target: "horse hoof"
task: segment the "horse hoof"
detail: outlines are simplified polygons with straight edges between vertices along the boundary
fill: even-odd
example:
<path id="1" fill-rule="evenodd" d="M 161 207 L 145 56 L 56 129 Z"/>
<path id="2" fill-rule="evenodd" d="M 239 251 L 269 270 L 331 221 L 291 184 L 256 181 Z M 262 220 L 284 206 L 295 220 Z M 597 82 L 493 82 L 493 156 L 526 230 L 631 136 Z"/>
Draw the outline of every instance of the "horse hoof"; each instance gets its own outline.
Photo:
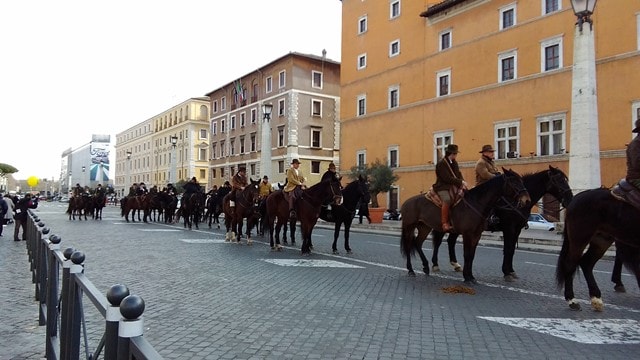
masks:
<path id="1" fill-rule="evenodd" d="M 473 285 L 477 284 L 477 282 L 475 278 L 469 278 L 471 279 L 466 279 L 465 278 L 464 283 L 469 284 L 473 284 Z"/>
<path id="2" fill-rule="evenodd" d="M 440 270 L 439 266 L 435 265 L 433 266 L 432 267 L 432 271 L 435 272 L 439 272 Z"/>
<path id="3" fill-rule="evenodd" d="M 347 249 L 346 252 L 348 254 L 352 254 L 353 253 L 351 249 Z"/>
<path id="4" fill-rule="evenodd" d="M 459 263 L 455 262 L 450 262 L 450 263 L 453 267 L 455 272 L 460 272 L 462 271 L 462 267 Z"/>
<path id="5" fill-rule="evenodd" d="M 596 297 L 592 297 L 591 300 L 591 304 L 594 311 L 598 312 L 602 312 L 604 309 L 604 304 L 601 298 Z"/>
<path id="6" fill-rule="evenodd" d="M 575 299 L 573 299 L 568 302 L 570 309 L 576 311 L 580 311 L 581 309 L 581 308 L 580 304 L 575 301 Z"/>
<path id="7" fill-rule="evenodd" d="M 509 274 L 504 276 L 504 280 L 507 282 L 515 282 L 516 279 L 517 278 L 512 275 L 513 274 Z"/>
<path id="8" fill-rule="evenodd" d="M 332 251 L 333 255 L 339 255 L 339 251 L 338 250 L 334 250 Z"/>
<path id="9" fill-rule="evenodd" d="M 626 289 L 624 285 L 615 285 L 614 287 L 614 291 L 617 292 L 622 293 L 626 293 Z"/>
<path id="10" fill-rule="evenodd" d="M 283 243 L 285 245 L 289 245 L 289 244 L 287 240 L 284 240 Z"/>
<path id="11" fill-rule="evenodd" d="M 430 275 L 430 271 L 428 267 L 424 267 L 426 268 L 423 268 L 423 273 L 424 271 L 425 276 L 429 276 Z"/>
<path id="12" fill-rule="evenodd" d="M 247 245 L 249 246 L 253 245 L 253 242 L 251 241 L 247 241 Z"/>
<path id="13" fill-rule="evenodd" d="M 305 257 L 310 257 L 311 253 L 309 252 L 303 252 L 301 255 Z"/>
<path id="14" fill-rule="evenodd" d="M 511 272 L 507 275 L 510 276 L 514 279 L 519 279 L 519 277 L 515 272 Z"/>
<path id="15" fill-rule="evenodd" d="M 413 270 L 409 270 L 411 271 L 408 271 L 408 276 L 411 277 L 415 277 L 416 275 L 414 271 Z"/>
<path id="16" fill-rule="evenodd" d="M 283 247 L 282 246 L 278 244 L 277 246 L 276 244 L 276 250 L 278 251 L 282 251 L 283 249 Z"/>

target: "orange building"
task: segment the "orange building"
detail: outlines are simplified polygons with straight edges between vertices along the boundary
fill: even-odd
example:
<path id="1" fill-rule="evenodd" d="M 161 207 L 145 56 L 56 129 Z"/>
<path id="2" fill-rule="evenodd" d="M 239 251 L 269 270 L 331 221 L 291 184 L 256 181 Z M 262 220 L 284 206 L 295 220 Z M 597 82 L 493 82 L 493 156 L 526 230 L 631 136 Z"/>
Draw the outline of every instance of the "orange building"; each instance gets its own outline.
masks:
<path id="1" fill-rule="evenodd" d="M 394 190 L 380 199 L 383 206 L 397 208 L 408 197 L 428 190 L 435 181 L 435 163 L 440 159 L 442 149 L 449 143 L 457 143 L 461 150 L 458 159 L 464 177 L 472 184 L 475 178 L 474 167 L 483 144 L 491 144 L 496 150 L 496 165 L 512 168 L 522 174 L 542 170 L 549 165 L 558 166 L 568 174 L 570 145 L 571 94 L 574 24 L 576 20 L 569 0 L 457 0 L 435 1 L 400 0 L 378 1 L 343 0 L 341 90 L 341 163 L 344 168 L 385 158 L 400 177 Z M 602 184 L 609 187 L 626 174 L 625 146 L 632 138 L 632 124 L 640 115 L 640 1 L 599 1 L 593 16 L 595 38 L 601 169 Z"/>

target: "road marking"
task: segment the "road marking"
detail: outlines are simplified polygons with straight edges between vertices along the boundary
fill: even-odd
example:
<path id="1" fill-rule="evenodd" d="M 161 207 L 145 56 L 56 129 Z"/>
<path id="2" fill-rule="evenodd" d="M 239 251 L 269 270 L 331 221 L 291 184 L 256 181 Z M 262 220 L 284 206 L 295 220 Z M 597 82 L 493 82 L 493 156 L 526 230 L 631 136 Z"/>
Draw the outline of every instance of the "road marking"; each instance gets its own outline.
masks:
<path id="1" fill-rule="evenodd" d="M 143 222 L 115 222 L 112 224 L 117 225 L 145 225 L 145 223 Z"/>
<path id="2" fill-rule="evenodd" d="M 219 243 L 223 243 L 227 242 L 223 239 L 180 239 L 181 242 L 193 244 L 204 244 L 213 243 L 217 244 Z"/>
<path id="3" fill-rule="evenodd" d="M 277 265 L 281 266 L 304 267 L 319 267 L 342 268 L 365 268 L 357 265 L 349 264 L 332 260 L 318 260 L 296 259 L 260 259 L 260 260 Z"/>
<path id="4" fill-rule="evenodd" d="M 178 232 L 181 230 L 175 229 L 139 229 L 139 231 L 148 232 Z"/>
<path id="5" fill-rule="evenodd" d="M 556 265 L 546 264 L 534 262 L 526 262 L 524 263 L 534 265 L 548 267 L 552 267 L 554 268 L 558 266 Z M 609 271 L 607 271 L 593 270 L 594 273 L 600 273 L 609 275 L 613 272 Z M 625 276 L 631 276 L 633 275 L 623 272 L 622 271 L 622 275 Z"/>
<path id="6" fill-rule="evenodd" d="M 588 319 L 580 320 L 556 318 L 519 318 L 485 317 L 480 316 L 481 320 L 482 319 L 537 332 L 585 344 L 640 344 L 640 322 L 629 319 Z"/>

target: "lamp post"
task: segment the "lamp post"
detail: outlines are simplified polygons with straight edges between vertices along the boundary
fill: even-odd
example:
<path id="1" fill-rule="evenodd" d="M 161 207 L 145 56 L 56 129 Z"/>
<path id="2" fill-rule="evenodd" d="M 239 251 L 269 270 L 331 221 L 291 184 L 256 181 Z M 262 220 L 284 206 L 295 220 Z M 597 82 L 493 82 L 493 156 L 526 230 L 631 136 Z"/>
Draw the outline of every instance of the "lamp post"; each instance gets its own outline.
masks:
<path id="1" fill-rule="evenodd" d="M 590 17 L 593 13 L 597 0 L 570 0 L 577 19 L 575 26 L 574 43 L 574 52 L 572 76 L 572 90 L 570 138 L 569 175 L 570 186 L 575 193 L 590 189 L 599 187 L 601 183 L 598 119 L 596 75 L 595 50 L 593 28 L 593 23 Z M 589 28 L 583 27 L 584 23 L 589 23 Z"/>
<path id="2" fill-rule="evenodd" d="M 72 171 L 69 171 L 68 175 L 69 175 L 68 183 L 68 187 L 67 192 L 70 198 L 72 187 Z"/>
<path id="3" fill-rule="evenodd" d="M 273 107 L 272 103 L 263 103 L 262 108 L 263 118 L 261 134 L 261 148 L 260 167 L 260 171 L 263 176 L 265 175 L 271 178 L 272 177 L 271 170 L 271 163 L 272 165 L 271 156 L 271 133 L 270 120 Z"/>
<path id="4" fill-rule="evenodd" d="M 131 151 L 127 151 L 126 154 L 127 161 L 126 168 L 126 176 L 125 183 L 123 187 L 123 197 L 126 191 L 126 187 L 131 183 L 130 179 L 131 163 L 131 157 L 132 153 Z"/>
<path id="5" fill-rule="evenodd" d="M 89 185 L 88 183 L 87 185 L 85 173 L 86 167 L 83 165 L 81 168 L 82 172 L 82 176 L 81 181 L 84 185 L 83 186 Z"/>
<path id="6" fill-rule="evenodd" d="M 177 177 L 177 160 L 176 156 L 177 146 L 178 137 L 176 136 L 171 136 L 170 138 L 170 142 L 172 146 L 171 161 L 171 170 L 169 179 L 171 183 L 175 185 Z"/>

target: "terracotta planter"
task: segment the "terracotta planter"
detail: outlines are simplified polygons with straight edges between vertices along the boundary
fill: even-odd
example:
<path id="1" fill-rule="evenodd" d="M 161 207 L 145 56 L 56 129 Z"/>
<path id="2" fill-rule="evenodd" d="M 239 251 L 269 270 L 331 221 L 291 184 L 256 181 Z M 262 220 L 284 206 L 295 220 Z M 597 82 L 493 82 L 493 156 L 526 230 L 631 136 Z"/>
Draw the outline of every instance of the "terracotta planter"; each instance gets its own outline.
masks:
<path id="1" fill-rule="evenodd" d="M 382 223 L 383 219 L 383 215 L 385 211 L 385 209 L 380 207 L 376 208 L 369 208 L 369 214 L 371 219 L 371 223 Z"/>

